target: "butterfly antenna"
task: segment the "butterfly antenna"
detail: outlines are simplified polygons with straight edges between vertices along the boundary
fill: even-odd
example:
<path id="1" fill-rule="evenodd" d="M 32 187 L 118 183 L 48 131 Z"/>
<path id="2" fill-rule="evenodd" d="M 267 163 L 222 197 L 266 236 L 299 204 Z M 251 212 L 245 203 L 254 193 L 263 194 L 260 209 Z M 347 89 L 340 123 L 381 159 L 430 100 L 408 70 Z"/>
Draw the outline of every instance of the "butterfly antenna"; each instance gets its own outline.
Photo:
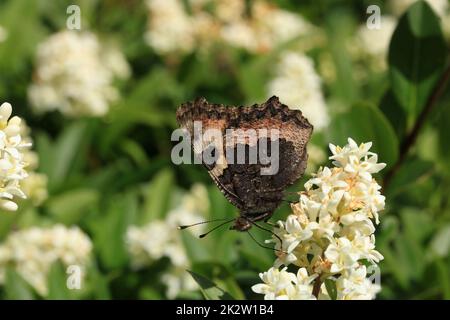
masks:
<path id="1" fill-rule="evenodd" d="M 269 247 L 264 245 L 257 241 L 255 237 L 247 230 L 247 232 L 257 245 L 263 248 L 275 251 L 280 252 L 284 254 L 285 254 L 287 253 L 283 251 L 278 249 Z"/>
<path id="2" fill-rule="evenodd" d="M 203 238 L 205 237 L 212 232 L 221 227 L 235 220 L 235 218 L 234 218 L 230 220 L 228 220 L 226 221 L 213 228 L 207 232 L 205 233 L 200 235 L 199 238 Z"/>
<path id="3" fill-rule="evenodd" d="M 227 219 L 212 219 L 214 220 L 209 220 L 196 223 L 188 225 L 181 225 L 176 228 L 179 230 L 181 230 L 194 226 L 209 223 L 213 222 L 229 220 Z"/>
<path id="4" fill-rule="evenodd" d="M 278 239 L 280 242 L 280 247 L 282 247 L 282 239 L 275 233 L 271 230 L 263 227 L 257 224 L 256 222 L 252 221 L 249 220 L 249 222 L 258 228 L 267 232 L 268 232 Z"/>

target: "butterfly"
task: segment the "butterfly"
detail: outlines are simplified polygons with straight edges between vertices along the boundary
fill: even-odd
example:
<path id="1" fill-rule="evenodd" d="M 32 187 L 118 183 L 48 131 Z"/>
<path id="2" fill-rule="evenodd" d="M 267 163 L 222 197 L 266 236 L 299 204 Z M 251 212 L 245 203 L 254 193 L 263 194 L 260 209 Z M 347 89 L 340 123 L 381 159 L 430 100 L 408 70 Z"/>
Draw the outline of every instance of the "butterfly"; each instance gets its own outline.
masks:
<path id="1" fill-rule="evenodd" d="M 235 219 L 231 229 L 239 231 L 247 231 L 258 221 L 267 221 L 283 200 L 285 189 L 301 177 L 306 169 L 308 155 L 306 147 L 313 131 L 313 127 L 299 110 L 292 110 L 280 102 L 278 98 L 273 96 L 264 103 L 246 107 L 242 106 L 228 106 L 221 104 L 211 104 L 204 98 L 199 98 L 194 101 L 182 104 L 177 111 L 176 116 L 178 124 L 192 137 L 191 144 L 195 156 L 201 157 L 202 161 L 212 179 L 223 194 L 239 211 L 239 216 Z M 200 126 L 204 133 L 211 129 L 220 136 L 195 138 L 196 129 Z M 277 170 L 271 173 L 266 171 L 274 166 Z M 207 156 L 212 156 L 213 161 L 206 161 Z M 248 132 L 256 133 L 256 137 Z M 265 151 L 260 153 L 261 147 Z M 267 159 L 273 161 L 268 164 Z M 241 156 L 240 162 L 237 156 Z"/>

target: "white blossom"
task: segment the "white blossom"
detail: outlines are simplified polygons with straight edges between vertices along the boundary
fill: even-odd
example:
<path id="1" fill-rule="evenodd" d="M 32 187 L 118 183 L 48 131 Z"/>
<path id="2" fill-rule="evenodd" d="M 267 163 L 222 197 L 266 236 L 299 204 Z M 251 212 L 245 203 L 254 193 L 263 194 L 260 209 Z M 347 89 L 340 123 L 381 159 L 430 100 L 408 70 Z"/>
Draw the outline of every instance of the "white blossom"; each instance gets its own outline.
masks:
<path id="1" fill-rule="evenodd" d="M 12 113 L 12 106 L 8 103 L 3 103 L 0 107 L 0 208 L 5 210 L 12 211 L 17 210 L 18 206 L 14 199 L 18 198 L 26 198 L 25 194 L 21 188 L 21 184 L 28 175 L 26 168 L 27 164 L 24 158 L 24 154 L 32 144 L 22 138 L 21 133 L 22 120 L 16 116 L 10 118 Z"/>
<path id="2" fill-rule="evenodd" d="M 156 220 L 151 223 L 142 227 L 132 226 L 128 228 L 126 236 L 128 250 L 132 260 L 132 268 L 139 269 L 148 265 L 154 261 L 163 257 L 166 253 L 166 246 L 172 236 L 170 230 L 164 221 Z"/>
<path id="3" fill-rule="evenodd" d="M 389 45 L 398 21 L 395 16 L 387 15 L 382 15 L 380 18 L 380 25 L 370 29 L 366 23 L 361 24 L 356 31 L 356 35 L 348 40 L 346 44 L 349 52 L 355 63 L 355 76 L 358 81 L 367 81 L 369 74 L 368 70 L 375 72 L 381 72 L 386 70 Z"/>
<path id="4" fill-rule="evenodd" d="M 36 62 L 36 68 L 33 82 L 28 91 L 29 99 L 35 112 L 40 113 L 57 110 L 67 116 L 73 117 L 88 116 L 101 116 L 107 113 L 111 104 L 119 98 L 119 92 L 113 84 L 114 79 L 127 77 L 130 71 L 127 63 L 121 52 L 114 47 L 102 45 L 95 34 L 87 32 L 62 31 L 51 36 L 39 45 Z"/>
<path id="5" fill-rule="evenodd" d="M 376 294 L 380 291 L 381 287 L 379 285 L 372 282 L 367 278 L 367 271 L 366 266 L 362 265 L 355 269 L 351 269 L 338 278 L 336 282 L 337 292 L 338 293 L 337 298 L 339 300 L 370 300 L 375 298 Z"/>
<path id="6" fill-rule="evenodd" d="M 373 284 L 366 274 L 365 262 L 375 266 L 384 257 L 375 249 L 374 222 L 378 223 L 378 212 L 384 209 L 385 198 L 380 193 L 380 187 L 372 175 L 385 168 L 385 163 L 378 163 L 378 156 L 370 150 L 372 143 L 364 143 L 357 145 L 355 141 L 349 138 L 347 146 L 341 147 L 330 144 L 332 154 L 329 159 L 333 161 L 334 168 L 322 167 L 305 184 L 305 191 L 300 192 L 299 201 L 291 205 L 292 213 L 285 221 L 279 221 L 273 232 L 277 235 L 267 242 L 275 243 L 277 258 L 272 269 L 260 276 L 264 283 L 253 287 L 253 291 L 265 295 L 265 299 L 306 299 L 310 298 L 331 299 L 322 282 L 327 279 L 335 282 L 337 290 L 337 299 L 373 299 L 380 289 L 379 284 Z M 314 294 L 309 290 L 299 290 L 297 281 L 293 280 L 293 274 L 277 268 L 291 264 L 298 267 L 304 278 L 315 279 L 320 287 Z"/>
<path id="7" fill-rule="evenodd" d="M 314 300 L 315 298 L 312 294 L 313 289 L 311 284 L 315 277 L 316 276 L 308 276 L 308 272 L 303 268 L 299 268 L 297 275 L 293 273 L 286 271 L 287 268 L 280 269 L 272 267 L 267 272 L 261 273 L 259 275 L 263 283 L 254 285 L 252 289 L 255 293 L 264 294 L 264 300 Z"/>
<path id="8" fill-rule="evenodd" d="M 175 299 L 181 291 L 194 291 L 198 289 L 198 285 L 192 277 L 186 270 L 185 268 L 169 268 L 169 270 L 161 276 L 161 281 L 167 286 L 166 294 L 169 299 Z"/>
<path id="9" fill-rule="evenodd" d="M 357 266 L 357 262 L 360 257 L 359 254 L 352 244 L 350 240 L 344 237 L 341 237 L 329 244 L 325 252 L 325 257 L 331 264 L 330 273 L 337 273 L 343 270 L 351 269 Z"/>
<path id="10" fill-rule="evenodd" d="M 165 54 L 178 51 L 185 52 L 190 52 L 195 47 L 195 39 L 193 26 L 191 18 L 183 8 L 183 2 L 179 0 L 147 0 L 146 3 L 149 10 L 149 15 L 148 30 L 145 35 L 145 39 L 150 46 L 159 54 Z"/>
<path id="11" fill-rule="evenodd" d="M 277 65 L 275 77 L 268 83 L 268 94 L 279 96 L 281 101 L 293 109 L 300 109 L 303 113 L 314 126 L 316 130 L 320 130 L 327 126 L 329 122 L 329 118 L 324 97 L 321 88 L 321 80 L 314 68 L 314 64 L 312 59 L 305 55 L 297 52 L 290 51 L 285 53 L 281 56 L 279 64 Z"/>
<path id="12" fill-rule="evenodd" d="M 197 287 L 190 275 L 185 272 L 191 266 L 183 244 L 181 236 L 177 228 L 178 226 L 196 223 L 205 219 L 202 218 L 209 208 L 208 197 L 206 189 L 201 185 L 194 185 L 189 193 L 183 195 L 180 204 L 168 213 L 165 219 L 154 220 L 142 227 L 132 226 L 127 230 L 126 239 L 126 243 L 131 260 L 131 264 L 134 269 L 142 269 L 163 258 L 168 258 L 171 264 L 168 271 L 162 275 L 161 281 L 166 285 L 167 289 L 166 293 L 168 298 L 175 298 L 180 291 L 187 290 L 187 291 L 196 289 Z"/>
<path id="13" fill-rule="evenodd" d="M 155 52 L 162 55 L 184 54 L 208 48 L 211 43 L 218 42 L 224 42 L 232 46 L 240 48 L 253 53 L 263 53 L 273 49 L 280 44 L 290 40 L 300 35 L 307 35 L 312 29 L 312 25 L 299 15 L 279 8 L 265 0 L 259 0 L 249 3 L 244 0 L 190 0 L 185 2 L 181 0 L 147 0 L 147 6 L 149 10 L 148 26 L 145 39 Z M 248 4 L 251 12 L 249 15 L 247 8 Z M 189 12 L 186 7 L 190 8 Z"/>
<path id="14" fill-rule="evenodd" d="M 366 24 L 360 26 L 357 32 L 357 38 L 359 42 L 358 44 L 363 52 L 369 55 L 373 58 L 380 59 L 385 59 L 388 51 L 390 41 L 395 28 L 397 23 L 397 19 L 387 15 L 385 15 L 380 17 L 380 28 L 369 29 Z"/>
<path id="15" fill-rule="evenodd" d="M 245 11 L 245 1 L 241 0 L 240 10 L 234 13 L 222 13 L 221 16 L 227 17 L 228 21 L 224 25 L 222 29 L 222 36 L 225 41 L 233 46 L 240 47 L 254 53 L 262 53 L 270 50 L 282 43 L 301 35 L 306 35 L 313 29 L 312 25 L 299 15 L 279 8 L 265 1 L 256 1 L 252 3 L 251 10 L 252 12 L 251 17 L 246 16 Z"/>
<path id="16" fill-rule="evenodd" d="M 89 238 L 77 227 L 68 228 L 62 225 L 56 225 L 50 228 L 42 228 L 34 227 L 11 233 L 5 241 L 0 246 L 0 283 L 4 283 L 5 279 L 5 270 L 6 266 L 13 266 L 20 276 L 30 284 L 41 296 L 46 296 L 48 292 L 47 281 L 47 277 L 51 267 L 56 261 L 62 262 L 64 266 L 75 265 L 82 267 L 87 266 L 92 248 L 92 244 Z"/>

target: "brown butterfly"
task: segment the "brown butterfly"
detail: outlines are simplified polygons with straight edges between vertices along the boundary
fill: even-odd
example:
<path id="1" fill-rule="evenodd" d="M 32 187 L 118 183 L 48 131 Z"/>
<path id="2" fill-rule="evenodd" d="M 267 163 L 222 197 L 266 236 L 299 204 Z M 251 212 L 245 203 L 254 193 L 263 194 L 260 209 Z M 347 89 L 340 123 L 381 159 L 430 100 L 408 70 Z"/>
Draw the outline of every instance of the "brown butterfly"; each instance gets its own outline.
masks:
<path id="1" fill-rule="evenodd" d="M 221 134 L 220 138 L 213 139 L 203 137 L 199 139 L 191 138 L 192 147 L 196 156 L 202 157 L 202 162 L 213 180 L 224 195 L 240 212 L 239 217 L 235 218 L 231 228 L 240 231 L 248 231 L 258 221 L 262 220 L 267 221 L 272 215 L 283 199 L 285 189 L 302 176 L 305 170 L 308 157 L 306 147 L 312 133 L 313 127 L 300 111 L 290 109 L 281 103 L 277 97 L 273 96 L 263 104 L 257 104 L 248 107 L 238 106 L 228 106 L 208 103 L 204 97 L 181 105 L 176 114 L 179 125 L 189 133 L 191 137 L 195 136 L 196 124 L 201 125 L 203 132 L 213 129 Z M 257 149 L 265 145 L 265 160 Z M 273 166 L 278 170 L 272 174 L 265 172 Z M 206 155 L 213 156 L 213 161 L 204 161 Z M 257 154 L 257 159 L 251 159 L 251 155 Z M 279 152 L 273 157 L 275 149 L 274 145 Z M 249 132 L 257 133 L 256 139 Z M 271 132 L 279 133 L 272 137 Z M 236 158 L 241 154 L 241 161 Z M 273 162 L 267 163 L 268 157 Z"/>

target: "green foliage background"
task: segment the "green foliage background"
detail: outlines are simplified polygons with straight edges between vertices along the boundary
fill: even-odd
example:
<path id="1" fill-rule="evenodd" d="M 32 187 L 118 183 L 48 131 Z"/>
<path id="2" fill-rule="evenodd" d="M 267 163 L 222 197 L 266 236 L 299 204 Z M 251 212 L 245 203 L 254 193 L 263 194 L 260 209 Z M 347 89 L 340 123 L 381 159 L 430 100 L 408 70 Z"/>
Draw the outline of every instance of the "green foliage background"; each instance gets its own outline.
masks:
<path id="1" fill-rule="evenodd" d="M 18 213 L 0 213 L 0 239 L 4 239 L 13 229 L 55 224 L 78 225 L 92 238 L 94 246 L 94 262 L 89 268 L 85 285 L 81 291 L 68 291 L 65 286 L 65 270 L 57 263 L 49 275 L 50 298 L 63 299 L 135 299 L 164 299 L 166 291 L 158 279 L 168 263 L 164 260 L 138 272 L 131 270 L 123 238 L 128 225 L 141 225 L 165 216 L 182 190 L 197 182 L 208 185 L 210 207 L 209 218 L 234 217 L 238 212 L 224 199 L 201 166 L 174 166 L 170 159 L 172 129 L 176 129 L 175 110 L 180 103 L 201 96 L 220 103 L 239 104 L 262 102 L 265 98 L 265 88 L 278 53 L 252 55 L 227 47 L 214 48 L 206 57 L 191 54 L 174 64 L 155 54 L 142 40 L 148 18 L 143 2 L 135 0 L 75 1 L 16 0 L 0 2 L 0 23 L 9 30 L 9 38 L 0 45 L 0 100 L 11 102 L 15 113 L 25 118 L 31 129 L 41 164 L 39 170 L 49 176 L 49 199 L 39 208 L 23 205 Z M 380 264 L 382 284 L 381 299 L 450 299 L 450 146 L 450 90 L 444 86 L 438 100 L 429 108 L 430 101 L 448 69 L 448 46 L 443 37 L 439 19 L 424 2 L 417 3 L 400 20 L 391 42 L 388 60 L 388 71 L 371 73 L 366 82 L 356 81 L 354 62 L 343 43 L 354 35 L 357 26 L 365 21 L 367 5 L 378 4 L 384 10 L 384 1 L 331 0 L 309 1 L 276 0 L 281 7 L 303 14 L 325 33 L 326 42 L 309 54 L 316 59 L 323 51 L 331 55 L 336 72 L 336 80 L 325 85 L 324 89 L 332 121 L 327 130 L 315 138 L 315 143 L 325 150 L 328 142 L 343 145 L 349 136 L 360 142 L 373 140 L 374 150 L 388 166 L 379 180 L 385 184 L 386 205 L 377 234 L 377 247 L 386 259 Z M 65 27 L 67 5 L 75 3 L 81 6 L 83 27 L 120 44 L 132 68 L 133 77 L 121 86 L 122 97 L 105 118 L 69 120 L 57 113 L 38 116 L 31 113 L 26 90 L 31 80 L 37 44 L 48 35 Z M 258 281 L 258 273 L 268 269 L 274 261 L 274 252 L 260 248 L 245 234 L 220 230 L 201 240 L 184 233 L 183 238 L 194 271 L 202 283 L 211 280 L 235 298 L 259 298 L 249 288 Z M 8 270 L 5 285 L 0 288 L 2 298 L 40 298 L 14 270 Z M 290 210 L 285 204 L 275 214 L 273 220 L 282 219 Z M 184 292 L 179 297 L 202 298 L 200 292 Z M 217 298 L 221 295 L 214 291 L 203 291 L 207 297 Z M 268 239 L 267 234 L 254 230 L 257 239 Z M 411 133 L 417 129 L 417 139 L 411 140 Z M 302 180 L 292 190 L 302 190 Z"/>

